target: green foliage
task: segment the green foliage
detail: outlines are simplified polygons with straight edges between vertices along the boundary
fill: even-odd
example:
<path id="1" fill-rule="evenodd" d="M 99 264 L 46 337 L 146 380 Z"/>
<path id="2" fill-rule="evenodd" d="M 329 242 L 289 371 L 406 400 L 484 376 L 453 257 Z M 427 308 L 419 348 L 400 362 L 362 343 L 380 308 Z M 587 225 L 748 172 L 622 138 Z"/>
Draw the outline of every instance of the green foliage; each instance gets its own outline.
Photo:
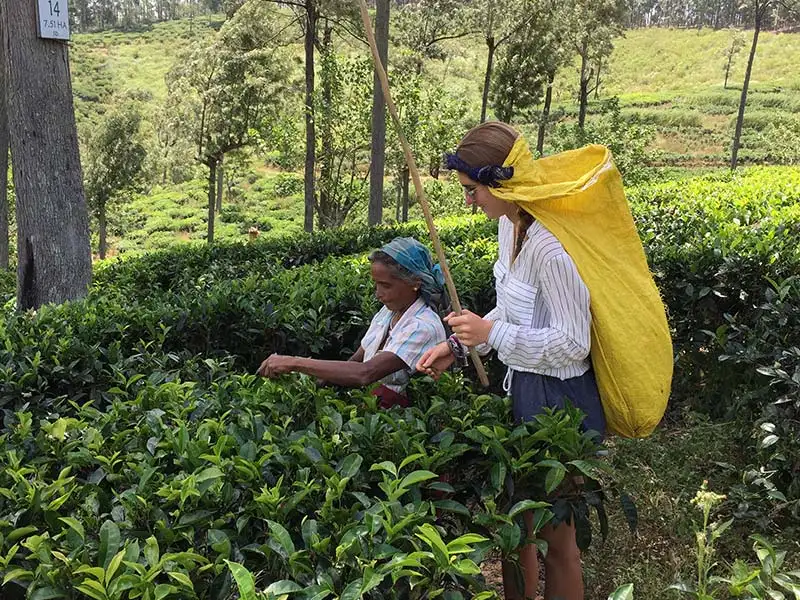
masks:
<path id="1" fill-rule="evenodd" d="M 122 106 L 119 111 L 106 115 L 99 128 L 91 138 L 88 144 L 89 154 L 86 160 L 85 175 L 85 188 L 88 202 L 95 211 L 104 211 L 107 202 L 133 191 L 141 184 L 141 175 L 146 153 L 139 136 L 141 114 L 135 105 Z"/>
<path id="2" fill-rule="evenodd" d="M 760 564 L 754 569 L 739 559 L 728 568 L 730 573 L 726 578 L 710 574 L 719 568 L 716 562 L 712 562 L 718 541 L 731 525 L 734 519 L 723 522 L 718 521 L 710 522 L 711 511 L 726 497 L 707 491 L 705 483 L 692 502 L 703 512 L 703 523 L 696 533 L 697 575 L 697 584 L 682 582 L 671 586 L 671 588 L 700 600 L 712 600 L 723 597 L 745 598 L 749 600 L 763 600 L 786 597 L 787 592 L 796 597 L 800 592 L 800 573 L 785 570 L 786 551 L 778 552 L 764 537 L 757 535 L 750 536 L 754 540 L 753 549 Z"/>
<path id="3" fill-rule="evenodd" d="M 492 81 L 491 96 L 494 112 L 499 120 L 511 122 L 518 114 L 529 121 L 536 121 L 532 111 L 539 105 L 548 85 L 554 78 L 558 70 L 566 64 L 570 57 L 565 28 L 567 24 L 557 4 L 548 0 L 539 0 L 525 4 L 523 13 L 520 17 L 521 24 L 502 48 Z"/>
<path id="4" fill-rule="evenodd" d="M 301 193 L 303 190 L 304 182 L 302 178 L 293 174 L 288 173 L 286 174 L 279 174 L 274 183 L 274 190 L 276 195 L 283 197 L 285 197 Z"/>
<path id="5" fill-rule="evenodd" d="M 615 163 L 628 184 L 640 183 L 648 177 L 645 167 L 651 158 L 650 143 L 655 135 L 651 127 L 630 122 L 621 115 L 618 99 L 614 98 L 603 103 L 600 116 L 588 121 L 582 131 L 577 124 L 564 123 L 557 125 L 548 141 L 555 152 L 577 148 L 589 143 L 596 143 L 608 146 L 612 151 Z"/>
<path id="6" fill-rule="evenodd" d="M 320 172 L 317 208 L 317 216 L 322 229 L 341 226 L 352 209 L 367 199 L 369 170 L 362 165 L 369 162 L 373 71 L 369 58 L 344 59 L 336 54 L 330 44 L 322 54 L 320 62 L 320 87 L 316 99 L 320 146 L 319 153 Z"/>
<path id="7" fill-rule="evenodd" d="M 119 383 L 104 411 L 75 401 L 60 403 L 56 411 L 26 406 L 5 415 L 6 434 L 0 439 L 4 504 L 2 569 L 7 592 L 25 585 L 30 596 L 67 595 L 73 590 L 99 600 L 130 596 L 224 598 L 232 587 L 231 572 L 244 597 L 254 597 L 257 585 L 245 569 L 259 572 L 258 588 L 274 594 L 295 590 L 310 598 L 320 593 L 359 594 L 367 598 L 421 597 L 434 589 L 456 594 L 485 592 L 478 565 L 499 548 L 510 531 L 520 540 L 520 510 L 534 510 L 542 524 L 550 518 L 547 502 L 518 502 L 514 493 L 535 498 L 552 472 L 581 475 L 591 484 L 601 472 L 592 440 L 576 432 L 583 415 L 573 409 L 546 415 L 537 423 L 513 426 L 508 402 L 495 396 L 470 394 L 459 380 L 445 378 L 439 385 L 417 382 L 414 409 L 376 412 L 376 398 L 364 392 L 339 393 L 318 388 L 306 379 L 272 382 L 230 373 L 227 364 L 206 360 L 187 383 L 174 372 L 154 372 Z M 437 475 L 456 469 L 465 475 L 445 485 Z M 587 503 L 580 491 L 569 499 L 577 511 Z M 550 446 L 549 437 L 573 441 Z"/>
<path id="8" fill-rule="evenodd" d="M 447 48 L 441 43 L 446 39 L 466 36 L 471 30 L 469 8 L 454 0 L 424 0 L 420 2 L 406 3 L 398 6 L 392 19 L 397 24 L 394 38 L 398 44 L 409 51 L 413 68 L 417 74 L 422 73 L 424 59 L 444 60 L 447 56 Z"/>
<path id="9" fill-rule="evenodd" d="M 232 19 L 225 22 L 213 44 L 198 46 L 176 63 L 168 77 L 169 95 L 181 97 L 176 120 L 188 127 L 184 134 L 194 142 L 197 160 L 205 164 L 217 160 L 226 153 L 252 144 L 254 136 L 262 130 L 285 86 L 286 71 L 278 67 L 285 59 L 280 48 L 275 46 L 280 23 L 279 16 L 268 6 L 261 2 L 251 1 L 244 4 Z"/>

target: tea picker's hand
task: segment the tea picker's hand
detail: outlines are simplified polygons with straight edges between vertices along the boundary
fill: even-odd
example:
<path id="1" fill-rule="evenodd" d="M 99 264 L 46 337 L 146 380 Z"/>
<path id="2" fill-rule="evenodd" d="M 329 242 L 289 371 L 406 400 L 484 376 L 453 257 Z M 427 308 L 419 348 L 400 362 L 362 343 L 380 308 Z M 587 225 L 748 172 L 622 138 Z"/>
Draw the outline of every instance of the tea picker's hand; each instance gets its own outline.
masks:
<path id="1" fill-rule="evenodd" d="M 258 375 L 270 378 L 275 378 L 281 375 L 289 373 L 295 370 L 294 361 L 295 357 L 273 354 L 262 362 L 257 372 Z"/>
<path id="2" fill-rule="evenodd" d="M 455 358 L 447 342 L 443 342 L 428 350 L 417 363 L 416 367 L 418 371 L 426 374 L 437 380 L 443 372 L 450 368 L 454 362 Z"/>

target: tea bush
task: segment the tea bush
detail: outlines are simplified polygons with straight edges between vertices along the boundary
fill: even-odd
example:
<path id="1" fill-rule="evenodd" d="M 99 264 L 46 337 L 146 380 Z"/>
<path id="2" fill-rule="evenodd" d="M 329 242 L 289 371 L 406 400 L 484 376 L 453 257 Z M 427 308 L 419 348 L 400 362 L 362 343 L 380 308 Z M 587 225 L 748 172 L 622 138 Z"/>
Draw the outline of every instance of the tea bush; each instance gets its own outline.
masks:
<path id="1" fill-rule="evenodd" d="M 448 378 L 438 387 L 424 390 L 412 410 L 376 414 L 370 395 L 316 389 L 306 381 L 258 382 L 247 374 L 271 351 L 340 359 L 355 348 L 376 308 L 365 252 L 398 235 L 426 235 L 419 223 L 251 243 L 186 248 L 113 262 L 101 268 L 87 299 L 26 314 L 8 312 L 0 321 L 0 403 L 5 421 L 0 454 L 0 560 L 8 591 L 27 585 L 30 596 L 116 598 L 132 589 L 160 597 L 223 597 L 232 589 L 227 560 L 260 574 L 260 583 L 340 594 L 358 589 L 366 595 L 413 594 L 427 586 L 468 595 L 483 589 L 475 566 L 491 551 L 509 554 L 519 539 L 518 527 L 508 519 L 517 499 L 545 500 L 548 490 L 525 487 L 575 474 L 592 459 L 593 443 L 577 434 L 575 414 L 560 414 L 520 429 L 511 427 L 505 402 L 492 396 L 475 397 Z M 762 495 L 743 497 L 740 515 L 752 510 L 745 503 L 774 502 L 798 516 L 798 356 L 800 297 L 796 276 L 800 262 L 800 169 L 753 169 L 743 174 L 711 176 L 631 189 L 628 196 L 655 276 L 670 314 L 676 364 L 672 405 L 744 422 L 742 442 L 752 444 L 753 465 L 746 478 Z M 479 312 L 494 303 L 492 266 L 497 252 L 494 224 L 466 218 L 441 228 L 463 305 Z M 601 507 L 602 494 L 590 487 L 572 516 L 586 526 L 589 507 Z M 433 481 L 458 464 L 457 482 Z M 566 515 L 557 503 L 541 510 Z"/>
<path id="2" fill-rule="evenodd" d="M 575 409 L 540 416 L 533 424 L 513 426 L 508 405 L 501 397 L 470 395 L 459 380 L 446 377 L 438 386 L 419 381 L 414 409 L 377 411 L 375 398 L 363 392 L 340 393 L 318 388 L 307 380 L 273 382 L 228 373 L 224 364 L 215 364 L 212 380 L 205 385 L 176 378 L 162 383 L 143 376 L 111 391 L 113 397 L 106 410 L 69 400 L 45 410 L 31 405 L 4 414 L 5 433 L 0 439 L 0 569 L 4 573 L 3 597 L 18 597 L 24 587 L 31 598 L 228 598 L 232 590 L 229 560 L 258 573 L 260 587 L 303 592 L 298 597 L 422 598 L 438 589 L 453 597 L 496 598 L 483 584 L 478 565 L 491 553 L 513 558 L 522 536 L 521 512 L 532 510 L 536 526 L 569 518 L 577 523 L 582 547 L 592 542 L 588 511 L 595 508 L 605 533 L 605 513 L 595 441 L 576 429 L 582 417 Z M 585 492 L 550 496 L 561 482 L 577 475 L 586 479 Z M 438 476 L 454 469 L 460 474 L 448 484 Z"/>

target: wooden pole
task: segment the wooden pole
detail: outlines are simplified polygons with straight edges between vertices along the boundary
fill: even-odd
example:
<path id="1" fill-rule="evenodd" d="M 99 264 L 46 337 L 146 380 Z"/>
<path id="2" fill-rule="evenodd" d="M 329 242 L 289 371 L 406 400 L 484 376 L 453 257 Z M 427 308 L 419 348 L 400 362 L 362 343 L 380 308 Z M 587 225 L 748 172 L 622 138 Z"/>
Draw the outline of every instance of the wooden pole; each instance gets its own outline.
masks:
<path id="1" fill-rule="evenodd" d="M 447 289 L 455 312 L 460 315 L 462 309 L 431 213 L 412 151 L 404 134 L 397 110 L 392 98 L 386 72 L 379 56 L 370 18 L 365 0 L 359 0 L 361 14 L 374 62 L 376 72 L 380 80 L 386 103 L 397 131 L 414 185 L 417 198 L 423 211 L 434 248 L 443 272 Z M 481 384 L 485 387 L 489 385 L 488 377 L 478 354 L 474 348 L 469 348 L 470 356 L 475 367 Z"/>

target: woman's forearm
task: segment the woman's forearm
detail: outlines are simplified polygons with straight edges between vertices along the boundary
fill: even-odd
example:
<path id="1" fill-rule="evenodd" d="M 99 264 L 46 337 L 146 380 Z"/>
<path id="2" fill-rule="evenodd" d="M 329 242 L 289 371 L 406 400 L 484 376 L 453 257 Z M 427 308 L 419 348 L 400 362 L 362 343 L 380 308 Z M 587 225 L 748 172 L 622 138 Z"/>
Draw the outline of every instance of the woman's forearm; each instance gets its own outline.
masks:
<path id="1" fill-rule="evenodd" d="M 316 377 L 328 383 L 348 387 L 362 387 L 377 381 L 380 377 L 375 375 L 374 370 L 369 364 L 353 360 L 345 361 L 322 360 L 299 357 L 295 357 L 292 366 L 292 370 Z"/>

